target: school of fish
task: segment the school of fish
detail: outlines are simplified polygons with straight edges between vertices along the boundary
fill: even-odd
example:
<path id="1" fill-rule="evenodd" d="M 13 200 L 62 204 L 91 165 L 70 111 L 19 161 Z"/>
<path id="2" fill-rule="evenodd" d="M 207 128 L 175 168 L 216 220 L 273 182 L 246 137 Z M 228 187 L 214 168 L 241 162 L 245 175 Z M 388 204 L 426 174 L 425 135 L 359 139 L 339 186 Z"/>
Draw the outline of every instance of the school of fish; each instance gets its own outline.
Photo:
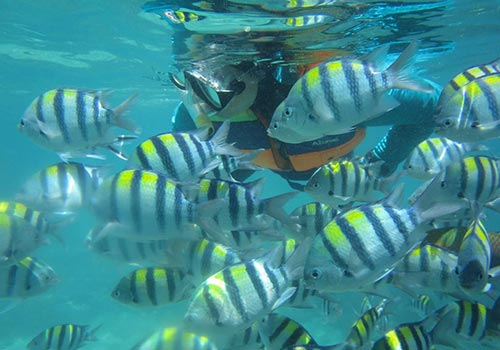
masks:
<path id="1" fill-rule="evenodd" d="M 294 191 L 263 199 L 264 177 L 245 183 L 236 182 L 230 174 L 240 168 L 259 170 L 250 163 L 256 154 L 245 154 L 226 141 L 231 121 L 225 121 L 212 136 L 206 127 L 190 132 L 164 132 L 140 137 L 140 128 L 124 114 L 133 107 L 134 94 L 112 110 L 105 105 L 107 91 L 61 88 L 45 91 L 31 102 L 18 123 L 21 133 L 42 147 L 59 155 L 62 162 L 49 165 L 27 179 L 15 198 L 0 201 L 0 298 L 22 300 L 44 293 L 57 283 L 65 283 L 48 264 L 35 257 L 37 248 L 51 239 L 63 240 L 65 226 L 84 209 L 91 209 L 98 224 L 90 228 L 85 241 L 92 253 L 130 265 L 129 274 L 117 277 L 115 285 L 109 292 L 109 301 L 140 309 L 168 308 L 172 303 L 185 303 L 183 323 L 166 325 L 131 340 L 129 350 L 246 349 L 365 349 L 382 350 L 497 349 L 500 338 L 500 240 L 496 228 L 486 225 L 485 216 L 500 213 L 500 159 L 482 141 L 500 137 L 500 60 L 468 68 L 454 76 L 442 91 L 435 113 L 435 135 L 419 144 L 396 173 L 384 179 L 378 175 L 379 164 L 367 164 L 356 158 L 334 160 L 316 170 L 303 189 L 314 200 L 288 212 L 284 207 L 298 193 Z M 427 82 L 415 75 L 413 65 L 419 45 L 413 41 L 387 69 L 384 64 L 389 47 L 385 45 L 362 57 L 337 59 L 319 64 L 298 80 L 273 115 L 268 131 L 269 136 L 291 144 L 346 132 L 397 107 L 399 102 L 388 93 L 393 89 L 431 92 Z M 85 325 L 62 322 L 35 334 L 27 349 L 72 350 L 97 341 L 107 325 Z M 315 310 L 318 320 L 353 322 L 341 339 L 317 342 L 314 329 L 308 329 L 282 310 Z M 331 312 L 344 293 L 359 301 L 358 316 L 344 312 L 334 317 Z M 75 160 L 84 157 L 99 161 L 106 157 L 106 150 L 117 156 L 121 169 L 113 172 L 109 166 L 96 166 Z M 404 203 L 403 184 L 409 177 L 425 181 Z M 139 138 L 140 142 L 128 156 L 126 146 Z"/>

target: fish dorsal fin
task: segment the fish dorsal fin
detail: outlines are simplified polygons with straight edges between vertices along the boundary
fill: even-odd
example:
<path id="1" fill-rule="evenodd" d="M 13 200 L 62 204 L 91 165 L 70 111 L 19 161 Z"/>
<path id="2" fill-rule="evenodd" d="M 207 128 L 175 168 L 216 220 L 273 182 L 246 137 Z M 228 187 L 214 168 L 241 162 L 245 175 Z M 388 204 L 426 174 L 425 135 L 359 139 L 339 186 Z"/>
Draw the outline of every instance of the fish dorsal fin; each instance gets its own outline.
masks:
<path id="1" fill-rule="evenodd" d="M 245 188 L 253 194 L 255 198 L 260 198 L 260 197 L 262 193 L 265 180 L 265 178 L 260 178 L 256 180 L 248 183 L 244 183 Z"/>
<path id="2" fill-rule="evenodd" d="M 381 71 L 385 70 L 386 61 L 388 54 L 389 49 L 389 45 L 385 44 L 360 57 L 359 56 L 359 60 L 366 62 L 373 66 L 377 71 Z"/>

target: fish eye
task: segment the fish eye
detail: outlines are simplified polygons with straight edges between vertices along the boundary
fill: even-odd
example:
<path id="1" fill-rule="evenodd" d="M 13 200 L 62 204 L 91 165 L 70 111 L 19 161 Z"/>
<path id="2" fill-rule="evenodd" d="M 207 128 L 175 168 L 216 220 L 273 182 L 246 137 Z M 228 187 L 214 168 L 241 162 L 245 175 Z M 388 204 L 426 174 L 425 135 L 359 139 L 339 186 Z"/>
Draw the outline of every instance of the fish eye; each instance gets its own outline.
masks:
<path id="1" fill-rule="evenodd" d="M 117 298 L 118 297 L 120 296 L 120 291 L 119 290 L 115 290 L 113 293 L 113 297 Z"/>
<path id="2" fill-rule="evenodd" d="M 272 127 L 275 129 L 277 129 L 279 125 L 276 121 L 275 123 L 273 123 Z"/>
<path id="3" fill-rule="evenodd" d="M 286 118 L 290 118 L 293 114 L 293 109 L 290 107 L 285 107 L 285 110 L 284 108 L 283 114 Z"/>
<path id="4" fill-rule="evenodd" d="M 451 119 L 447 119 L 444 121 L 444 125 L 447 126 L 451 126 L 452 124 L 452 123 Z"/>
<path id="5" fill-rule="evenodd" d="M 483 275 L 482 272 L 479 272 L 477 276 L 477 280 L 480 281 L 483 279 Z"/>
<path id="6" fill-rule="evenodd" d="M 318 189 L 320 186 L 318 182 L 314 182 L 316 183 L 313 183 L 312 187 L 315 189 Z"/>
<path id="7" fill-rule="evenodd" d="M 442 188 L 446 188 L 447 185 L 445 181 L 441 181 L 440 186 Z"/>
<path id="8" fill-rule="evenodd" d="M 22 128 L 23 127 L 25 126 L 25 122 L 24 119 L 21 119 L 19 124 Z"/>
<path id="9" fill-rule="evenodd" d="M 308 118 L 309 120 L 314 121 L 316 120 L 316 117 L 314 115 L 310 114 L 309 113 Z"/>
<path id="10" fill-rule="evenodd" d="M 322 277 L 322 273 L 320 269 L 315 268 L 315 269 L 312 270 L 310 274 L 313 279 L 316 280 L 321 278 Z"/>

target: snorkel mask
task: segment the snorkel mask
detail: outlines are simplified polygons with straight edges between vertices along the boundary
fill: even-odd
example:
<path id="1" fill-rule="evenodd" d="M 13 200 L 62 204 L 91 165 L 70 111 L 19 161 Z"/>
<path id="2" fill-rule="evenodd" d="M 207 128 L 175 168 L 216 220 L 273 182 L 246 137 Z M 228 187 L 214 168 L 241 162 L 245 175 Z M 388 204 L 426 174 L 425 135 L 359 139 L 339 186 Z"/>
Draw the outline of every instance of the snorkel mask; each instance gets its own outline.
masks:
<path id="1" fill-rule="evenodd" d="M 247 69 L 244 71 L 233 65 L 228 65 L 213 72 L 203 71 L 201 69 L 191 70 L 185 70 L 183 73 L 183 81 L 171 73 L 170 78 L 175 86 L 182 90 L 186 93 L 184 102 L 189 111 L 198 114 L 204 114 L 209 116 L 215 114 L 223 118 L 229 118 L 246 110 L 252 105 L 256 98 L 258 81 L 251 71 Z"/>

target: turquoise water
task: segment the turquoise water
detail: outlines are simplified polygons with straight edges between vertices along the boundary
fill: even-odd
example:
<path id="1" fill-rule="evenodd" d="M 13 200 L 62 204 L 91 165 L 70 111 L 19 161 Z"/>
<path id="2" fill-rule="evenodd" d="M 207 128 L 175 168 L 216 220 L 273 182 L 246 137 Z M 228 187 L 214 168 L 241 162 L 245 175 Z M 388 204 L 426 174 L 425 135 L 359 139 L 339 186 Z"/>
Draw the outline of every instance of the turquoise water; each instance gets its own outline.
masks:
<path id="1" fill-rule="evenodd" d="M 113 89 L 108 103 L 114 107 L 131 94 L 140 92 L 130 111 L 130 116 L 144 128 L 141 138 L 171 129 L 171 117 L 180 97 L 174 86 L 166 81 L 164 73 L 190 61 L 189 53 L 171 44 L 174 31 L 170 25 L 155 14 L 143 11 L 144 0 L 119 1 L 3 0 L 0 16 L 0 77 L 3 87 L 0 102 L 0 113 L 3 125 L 0 129 L 0 200 L 10 200 L 29 175 L 59 160 L 58 156 L 40 148 L 18 132 L 17 125 L 21 115 L 34 98 L 43 92 L 58 87 L 74 87 L 92 89 Z M 366 2 L 355 9 L 351 7 L 330 12 L 333 23 L 307 33 L 301 29 L 287 35 L 286 49 L 295 53 L 307 46 L 324 50 L 342 49 L 349 52 L 364 53 L 383 43 L 403 44 L 415 39 L 422 41 L 417 63 L 422 75 L 443 85 L 457 73 L 470 66 L 491 61 L 500 56 L 500 1 L 437 1 Z M 153 310 L 142 311 L 125 307 L 111 299 L 110 293 L 117 280 L 132 267 L 99 257 L 85 247 L 84 238 L 95 220 L 91 212 L 83 212 L 61 232 L 65 244 L 53 240 L 36 251 L 36 256 L 49 263 L 59 275 L 60 283 L 43 294 L 23 301 L 10 311 L 0 314 L 0 349 L 10 350 L 21 349 L 42 330 L 55 324 L 68 323 L 103 325 L 98 334 L 98 342 L 86 345 L 87 349 L 127 349 L 142 338 L 163 325 L 172 325 L 181 320 L 186 304 L 182 303 Z M 358 300 L 341 296 L 341 314 L 328 319 L 309 310 L 300 313 L 299 318 L 321 342 L 329 344 L 339 342 L 356 316 L 352 311 Z M 252 34 L 251 40 L 266 41 L 267 53 L 285 49 L 273 41 L 281 37 L 276 33 L 290 28 L 277 27 L 267 31 L 256 6 L 253 14 L 240 13 L 238 20 L 247 20 L 244 28 Z M 226 41 L 221 50 L 228 53 L 228 61 L 243 57 L 262 58 L 251 46 L 233 46 Z M 287 184 L 275 175 L 266 172 L 265 197 L 288 191 Z M 368 130 L 368 136 L 356 151 L 361 156 L 383 136 L 388 127 L 378 127 Z M 498 231 L 498 216 L 489 213 L 488 229 Z M 489 141 L 490 147 L 495 156 L 499 141 Z M 283 9 L 273 9 L 272 17 L 283 16 Z M 199 44 L 190 42 L 196 55 L 200 55 Z M 290 206 L 309 200 L 301 195 Z M 220 26 L 222 19 L 215 17 L 212 26 Z M 307 14 L 312 9 L 306 9 L 293 15 Z M 216 48 L 204 54 L 220 54 Z M 119 164 L 119 160 L 109 157 L 110 163 Z M 226 1 L 238 9 L 237 2 Z M 235 26 L 230 32 L 239 31 Z M 242 11 L 251 10 L 243 6 Z"/>

